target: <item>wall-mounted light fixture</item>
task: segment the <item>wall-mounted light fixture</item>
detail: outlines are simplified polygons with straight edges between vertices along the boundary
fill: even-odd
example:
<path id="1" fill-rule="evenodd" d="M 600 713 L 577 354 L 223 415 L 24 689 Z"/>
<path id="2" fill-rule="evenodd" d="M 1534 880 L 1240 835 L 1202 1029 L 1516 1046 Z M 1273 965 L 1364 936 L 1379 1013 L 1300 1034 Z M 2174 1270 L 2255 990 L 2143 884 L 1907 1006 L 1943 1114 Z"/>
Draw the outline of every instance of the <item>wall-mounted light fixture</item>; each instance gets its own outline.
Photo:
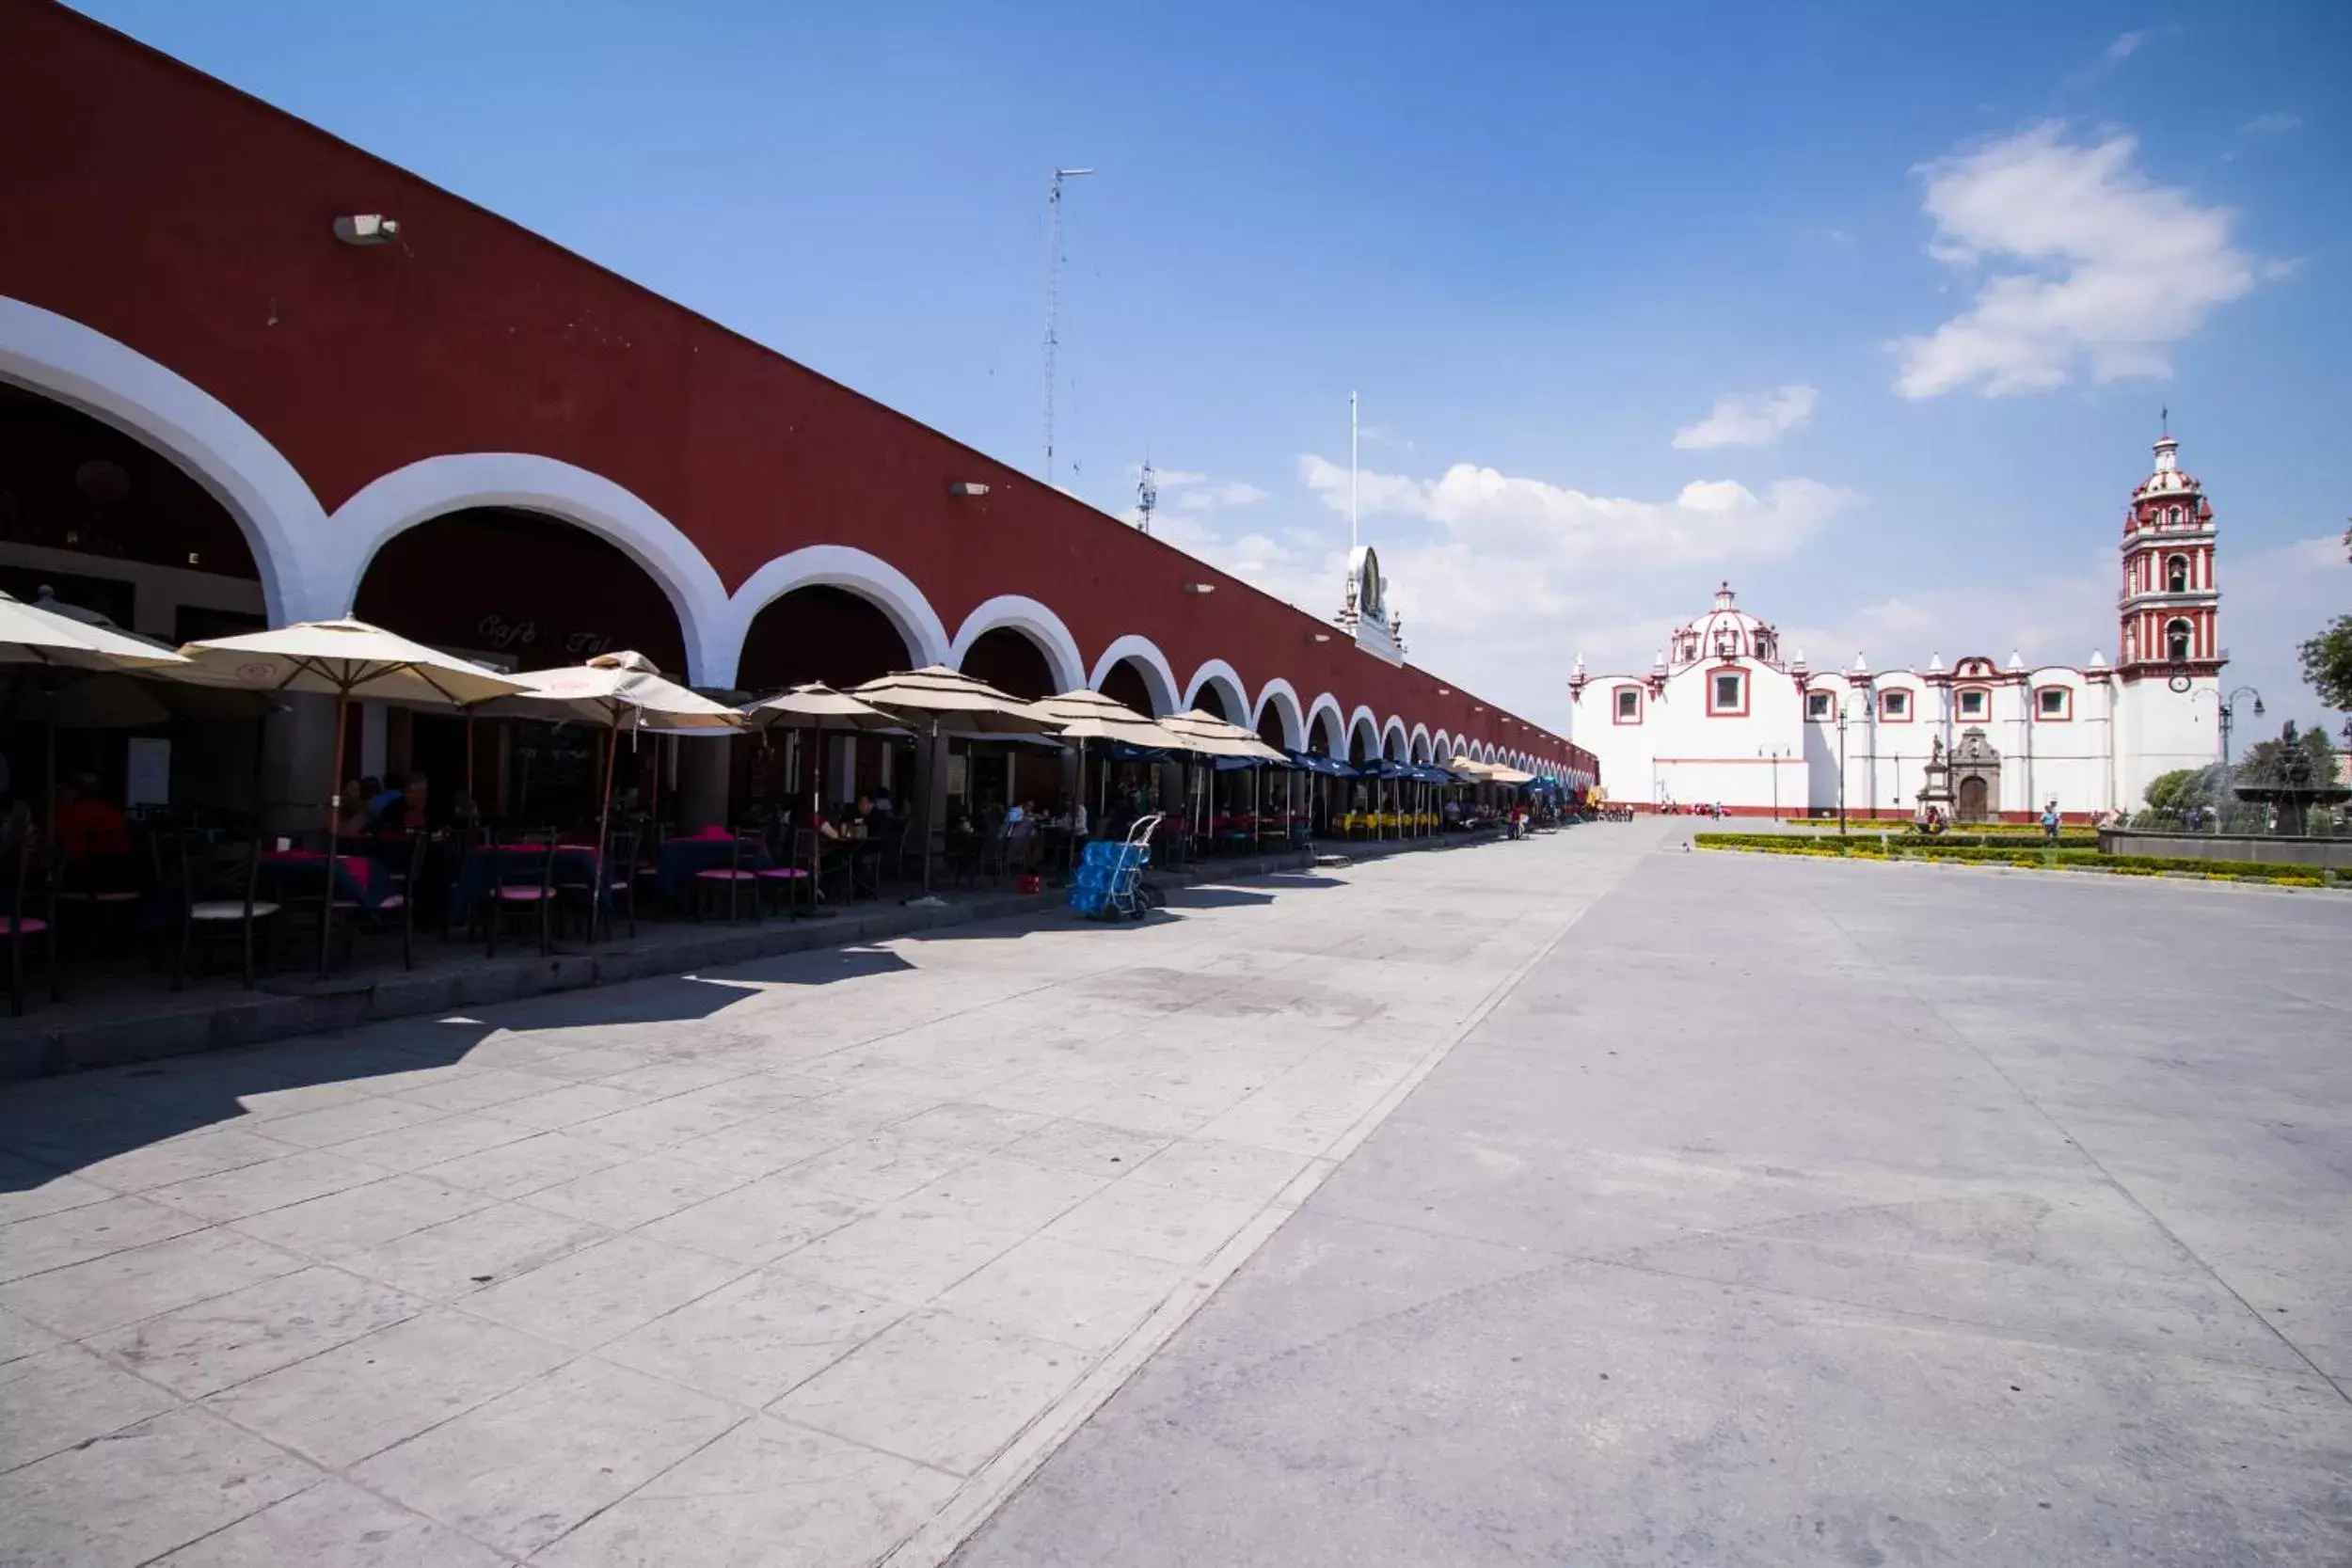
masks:
<path id="1" fill-rule="evenodd" d="M 1188 582 L 1184 585 L 1184 591 L 1189 594 L 1205 595 L 1214 593 L 1216 584 L 1202 582 Z"/>
<path id="2" fill-rule="evenodd" d="M 1443 687 L 1439 687 L 1436 691 L 1438 696 L 1447 696 L 1452 694 L 1452 689 Z"/>
<path id="3" fill-rule="evenodd" d="M 1310 640 L 1316 643 L 1327 643 L 1332 640 L 1330 633 L 1318 632 L 1310 634 Z"/>
<path id="4" fill-rule="evenodd" d="M 983 483 L 964 481 L 956 481 L 949 483 L 947 487 L 949 494 L 960 497 L 976 498 L 988 496 L 992 486 Z"/>
<path id="5" fill-rule="evenodd" d="M 372 246 L 396 243 L 402 229 L 397 220 L 381 214 L 365 214 L 336 217 L 333 225 L 335 235 L 343 244 L 358 246 Z"/>

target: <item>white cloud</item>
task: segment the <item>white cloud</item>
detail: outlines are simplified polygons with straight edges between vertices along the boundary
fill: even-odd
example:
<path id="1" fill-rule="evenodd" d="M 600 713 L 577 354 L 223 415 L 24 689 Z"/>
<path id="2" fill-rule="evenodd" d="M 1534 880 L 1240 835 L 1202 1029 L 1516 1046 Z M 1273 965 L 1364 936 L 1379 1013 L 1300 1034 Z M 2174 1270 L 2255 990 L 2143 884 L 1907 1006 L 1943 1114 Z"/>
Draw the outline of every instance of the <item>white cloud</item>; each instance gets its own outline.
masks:
<path id="1" fill-rule="evenodd" d="M 2288 113 L 2273 111 L 2258 116 L 2239 127 L 2238 135 L 2243 137 L 2251 138 L 2281 135 L 2298 127 L 2301 123 L 2299 117 Z"/>
<path id="2" fill-rule="evenodd" d="M 2110 42 L 2101 56 L 2101 67 L 2111 69 L 2121 64 L 2134 53 L 2148 37 L 2145 29 L 2123 33 Z"/>
<path id="3" fill-rule="evenodd" d="M 1609 497 L 1461 463 L 1431 479 L 1368 469 L 1358 476 L 1365 537 L 1377 545 L 1415 660 L 1555 729 L 1565 727 L 1565 668 L 1591 626 L 1626 614 L 1629 601 L 1676 602 L 1738 562 L 1783 557 L 1814 537 L 1856 499 L 1848 492 L 1806 478 L 1785 479 L 1757 492 L 1729 480 L 1696 480 L 1665 500 Z M 1347 469 L 1318 455 L 1299 458 L 1298 478 L 1323 507 L 1321 525 L 1228 531 L 1223 514 L 1204 510 L 1164 513 L 1154 526 L 1159 537 L 1321 618 L 1338 609 L 1346 551 Z"/>
<path id="4" fill-rule="evenodd" d="M 1671 500 L 1652 501 L 1598 496 L 1535 479 L 1507 476 L 1491 467 L 1457 463 L 1434 481 L 1366 470 L 1358 477 L 1361 507 L 1366 516 L 1395 515 L 1434 523 L 1445 545 L 1495 552 L 1487 558 L 1492 575 L 1540 574 L 1631 553 L 1649 564 L 1706 563 L 1784 555 L 1806 539 L 1853 499 L 1849 493 L 1811 479 L 1779 480 L 1761 497 L 1732 481 L 1692 481 Z M 1300 478 L 1333 509 L 1343 513 L 1347 504 L 1348 470 L 1317 456 L 1300 458 Z"/>
<path id="5" fill-rule="evenodd" d="M 1769 393 L 1727 395 L 1720 399 L 1706 418 L 1676 432 L 1672 445 L 1682 450 L 1707 450 L 1729 446 L 1762 447 L 1809 423 L 1818 400 L 1818 390 L 1810 386 L 1789 384 Z"/>
<path id="6" fill-rule="evenodd" d="M 2137 139 L 2119 134 L 2094 145 L 2071 145 L 2055 121 L 1915 170 L 1927 180 L 1926 210 L 1937 225 L 1930 254 L 1965 275 L 1981 275 L 1973 306 L 1929 335 L 1900 340 L 1898 391 L 1918 400 L 1973 386 L 1992 397 L 2065 385 L 2083 365 L 2096 381 L 2170 374 L 2166 349 L 2194 332 L 2216 307 L 2247 293 L 2255 284 L 2256 262 L 2230 242 L 2231 214 L 2224 209 L 2198 207 L 2181 189 L 2153 185 L 2133 166 Z"/>
<path id="7" fill-rule="evenodd" d="M 1208 474 L 1194 471 L 1153 469 L 1154 484 L 1171 505 L 1184 510 L 1200 511 L 1252 504 L 1269 498 L 1271 492 L 1242 480 L 1212 483 Z M 1130 467 L 1130 476 L 1140 480 L 1141 467 Z"/>
<path id="8" fill-rule="evenodd" d="M 1179 499 L 1179 505 L 1197 510 L 1248 505 L 1267 499 L 1271 492 L 1247 482 L 1232 481 L 1185 492 Z"/>

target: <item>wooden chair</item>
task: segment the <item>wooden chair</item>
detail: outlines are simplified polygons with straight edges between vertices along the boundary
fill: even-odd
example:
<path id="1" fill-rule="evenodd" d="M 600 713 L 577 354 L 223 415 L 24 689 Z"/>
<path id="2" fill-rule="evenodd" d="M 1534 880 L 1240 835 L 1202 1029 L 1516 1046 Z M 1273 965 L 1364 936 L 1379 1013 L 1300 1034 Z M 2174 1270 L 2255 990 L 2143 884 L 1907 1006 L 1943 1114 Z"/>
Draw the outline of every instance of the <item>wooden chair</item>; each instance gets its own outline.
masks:
<path id="1" fill-rule="evenodd" d="M 261 846 L 258 836 L 250 842 L 241 874 L 223 887 L 204 839 L 195 834 L 175 840 L 178 871 L 170 890 L 178 906 L 181 930 L 171 974 L 171 989 L 182 990 L 189 976 L 192 951 L 200 962 L 210 943 L 234 939 L 240 945 L 242 984 L 246 990 L 256 988 L 257 938 L 273 927 L 280 906 L 257 898 Z"/>
<path id="2" fill-rule="evenodd" d="M 8 941 L 11 1012 L 16 1017 L 24 1013 L 23 972 L 24 949 L 28 942 L 40 944 L 52 1003 L 62 1001 L 56 943 L 56 921 L 57 858 L 54 847 L 41 843 L 28 823 L 19 821 L 0 835 L 0 867 L 5 867 L 9 896 L 4 911 L 0 911 L 0 932 Z"/>
<path id="3" fill-rule="evenodd" d="M 492 843 L 494 856 L 491 884 L 485 900 L 487 912 L 486 956 L 496 957 L 501 927 L 506 920 L 535 916 L 541 955 L 546 957 L 552 949 L 551 920 L 554 903 L 552 881 L 554 833 L 527 837 L 503 846 Z M 527 850 L 540 849 L 535 868 Z"/>

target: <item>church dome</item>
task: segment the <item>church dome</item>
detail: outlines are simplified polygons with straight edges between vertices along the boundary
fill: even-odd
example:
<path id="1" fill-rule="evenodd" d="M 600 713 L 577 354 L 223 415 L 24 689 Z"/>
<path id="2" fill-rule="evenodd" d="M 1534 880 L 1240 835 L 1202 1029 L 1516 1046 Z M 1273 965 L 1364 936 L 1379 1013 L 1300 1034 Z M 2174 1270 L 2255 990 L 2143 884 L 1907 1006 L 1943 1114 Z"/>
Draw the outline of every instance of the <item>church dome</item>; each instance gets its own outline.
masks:
<path id="1" fill-rule="evenodd" d="M 1670 650 L 1672 667 L 1680 669 L 1700 661 L 1744 657 L 1756 659 L 1778 669 L 1781 663 L 1776 629 L 1736 606 L 1736 595 L 1726 581 L 1720 586 L 1712 609 L 1684 625 L 1672 635 Z"/>
<path id="2" fill-rule="evenodd" d="M 2137 501 L 2170 496 L 2191 496 L 2199 493 L 2201 486 L 2193 477 L 2179 468 L 2177 460 L 2178 441 L 2167 435 L 2153 445 L 2154 462 L 2153 471 L 2133 492 L 2133 500 Z"/>

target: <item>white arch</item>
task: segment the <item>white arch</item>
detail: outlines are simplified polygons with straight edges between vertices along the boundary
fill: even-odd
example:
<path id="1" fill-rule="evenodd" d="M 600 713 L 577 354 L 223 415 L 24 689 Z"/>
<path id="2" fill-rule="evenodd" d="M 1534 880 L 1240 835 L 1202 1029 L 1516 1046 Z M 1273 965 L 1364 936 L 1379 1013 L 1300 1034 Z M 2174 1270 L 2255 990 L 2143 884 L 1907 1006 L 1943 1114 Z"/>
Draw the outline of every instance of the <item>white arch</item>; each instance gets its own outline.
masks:
<path id="1" fill-rule="evenodd" d="M 736 675 L 736 663 L 754 620 L 771 603 L 799 589 L 817 586 L 841 588 L 876 606 L 897 629 L 913 663 L 919 667 L 949 662 L 950 642 L 939 616 L 914 583 L 894 566 L 865 550 L 840 544 L 804 546 L 764 563 L 734 592 L 727 604 L 730 621 L 724 673 L 708 684 L 731 685 Z"/>
<path id="2" fill-rule="evenodd" d="M 1393 761 L 1405 761 L 1409 749 L 1409 733 L 1400 716 L 1391 716 L 1383 726 L 1381 734 L 1381 748 L 1383 755 Z"/>
<path id="3" fill-rule="evenodd" d="M 26 302 L 0 295 L 0 377 L 80 410 L 140 440 L 190 475 L 224 506 L 243 532 L 256 562 L 267 614 L 274 625 L 333 613 L 315 590 L 306 553 L 322 533 L 325 511 L 303 477 L 257 430 L 225 404 L 169 368 L 100 331 Z"/>
<path id="4" fill-rule="evenodd" d="M 719 577 L 703 554 L 676 527 L 630 491 L 601 475 L 541 454 L 471 451 L 422 459 L 379 477 L 352 496 L 328 517 L 313 579 L 340 614 L 349 611 L 370 563 L 386 543 L 409 529 L 450 513 L 480 506 L 531 511 L 576 525 L 622 549 L 661 587 L 679 619 L 692 685 L 725 685 L 732 681 L 740 638 L 729 636 L 728 598 Z"/>
<path id="5" fill-rule="evenodd" d="M 973 645 L 989 631 L 1009 627 L 1022 633 L 1038 646 L 1049 667 L 1055 692 L 1072 691 L 1086 684 L 1086 666 L 1074 640 L 1060 618 L 1042 603 L 1023 595 L 1009 594 L 993 597 L 974 609 L 959 629 L 949 648 L 948 664 L 959 669 Z"/>
<path id="6" fill-rule="evenodd" d="M 1438 728 L 1432 736 L 1432 759 L 1441 766 L 1457 753 L 1457 744 L 1450 733 Z"/>
<path id="7" fill-rule="evenodd" d="M 1367 758 L 1381 754 L 1382 741 L 1379 721 L 1373 709 L 1366 705 L 1359 705 L 1348 718 L 1344 736 L 1351 757 L 1355 748 L 1355 738 L 1359 730 L 1369 730 L 1370 741 L 1366 748 Z"/>
<path id="8" fill-rule="evenodd" d="M 1201 663 L 1186 685 L 1184 705 L 1187 710 L 1198 706 L 1200 693 L 1212 684 L 1216 685 L 1229 704 L 1228 712 L 1234 714 L 1247 714 L 1251 711 L 1247 686 L 1231 665 L 1221 659 L 1212 658 Z"/>
<path id="9" fill-rule="evenodd" d="M 1168 658 L 1150 639 L 1137 634 L 1126 634 L 1113 641 L 1097 659 L 1087 682 L 1089 689 L 1100 691 L 1112 670 L 1122 660 L 1132 660 L 1139 671 L 1153 708 L 1152 718 L 1166 716 L 1179 711 L 1179 686 Z"/>
<path id="10" fill-rule="evenodd" d="M 1318 694 L 1308 706 L 1305 722 L 1310 750 L 1323 720 L 1327 717 L 1343 753 L 1345 749 L 1348 732 L 1343 711 L 1334 696 L 1327 691 Z"/>
<path id="11" fill-rule="evenodd" d="M 1428 763 L 1432 756 L 1432 737 L 1426 724 L 1417 723 L 1413 726 L 1410 736 L 1409 760 L 1418 763 Z"/>
<path id="12" fill-rule="evenodd" d="M 1269 680 L 1260 693 L 1252 712 L 1251 722 L 1253 727 L 1262 726 L 1265 709 L 1272 705 L 1279 720 L 1283 745 L 1290 750 L 1304 751 L 1307 746 L 1305 726 L 1295 690 L 1287 680 L 1278 677 Z"/>

